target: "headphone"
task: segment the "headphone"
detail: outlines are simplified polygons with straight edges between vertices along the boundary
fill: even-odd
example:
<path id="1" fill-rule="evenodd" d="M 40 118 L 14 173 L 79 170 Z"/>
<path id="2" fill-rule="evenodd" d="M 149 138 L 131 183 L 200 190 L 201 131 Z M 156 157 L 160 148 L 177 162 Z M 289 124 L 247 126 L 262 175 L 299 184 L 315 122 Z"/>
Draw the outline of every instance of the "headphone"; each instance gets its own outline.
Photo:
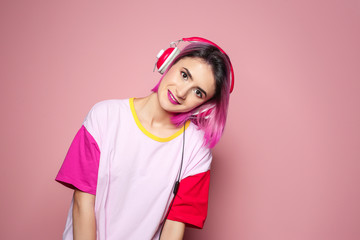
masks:
<path id="1" fill-rule="evenodd" d="M 189 38 L 183 38 L 177 41 L 173 42 L 170 43 L 170 47 L 169 48 L 165 50 L 161 49 L 159 53 L 157 55 L 157 62 L 155 63 L 154 70 L 157 68 L 159 73 L 163 74 L 172 61 L 179 55 L 181 51 L 180 50 L 177 46 L 181 41 L 192 42 L 202 42 L 210 44 L 216 47 L 226 56 L 229 61 L 231 70 L 231 79 L 230 94 L 233 90 L 234 86 L 234 73 L 232 65 L 230 59 L 226 53 L 216 44 L 204 38 L 198 37 L 191 37 Z"/>

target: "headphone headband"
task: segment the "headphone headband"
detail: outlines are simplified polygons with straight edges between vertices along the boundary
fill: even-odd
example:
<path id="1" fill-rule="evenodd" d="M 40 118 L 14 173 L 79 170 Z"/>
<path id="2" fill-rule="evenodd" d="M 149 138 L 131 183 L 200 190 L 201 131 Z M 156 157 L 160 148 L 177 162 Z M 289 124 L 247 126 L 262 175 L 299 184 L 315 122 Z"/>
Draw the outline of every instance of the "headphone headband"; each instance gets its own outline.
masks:
<path id="1" fill-rule="evenodd" d="M 222 53 L 226 54 L 218 45 L 213 42 L 211 42 L 211 41 L 204 38 L 198 37 L 191 37 L 189 38 L 182 38 L 182 41 L 193 42 L 203 42 L 208 43 L 217 47 Z"/>
<path id="2" fill-rule="evenodd" d="M 169 66 L 172 61 L 180 52 L 180 51 L 176 46 L 175 42 L 173 42 L 169 45 L 175 44 L 175 47 L 171 47 L 166 50 L 162 50 L 158 53 L 157 57 L 158 59 L 155 66 L 161 74 L 164 73 L 165 69 Z M 226 56 L 229 61 L 230 65 L 231 77 L 230 94 L 233 90 L 234 86 L 234 73 L 232 65 L 230 59 L 224 50 L 223 50 L 216 44 L 204 38 L 198 37 L 191 37 L 189 38 L 181 38 L 183 39 L 176 41 L 178 42 L 182 41 L 193 42 L 203 42 L 208 43 L 216 47 Z"/>

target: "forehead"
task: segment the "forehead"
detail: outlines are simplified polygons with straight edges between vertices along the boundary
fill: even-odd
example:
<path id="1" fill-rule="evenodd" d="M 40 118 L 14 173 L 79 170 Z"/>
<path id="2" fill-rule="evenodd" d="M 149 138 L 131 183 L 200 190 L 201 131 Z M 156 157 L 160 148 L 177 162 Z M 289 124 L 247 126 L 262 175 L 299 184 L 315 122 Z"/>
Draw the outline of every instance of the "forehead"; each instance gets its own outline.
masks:
<path id="1" fill-rule="evenodd" d="M 192 79 L 197 85 L 203 89 L 209 94 L 213 92 L 215 93 L 215 80 L 211 65 L 207 64 L 205 61 L 200 58 L 185 57 L 185 58 L 180 59 L 174 66 L 178 66 L 176 67 L 181 69 L 185 68 L 188 70 L 192 77 Z"/>

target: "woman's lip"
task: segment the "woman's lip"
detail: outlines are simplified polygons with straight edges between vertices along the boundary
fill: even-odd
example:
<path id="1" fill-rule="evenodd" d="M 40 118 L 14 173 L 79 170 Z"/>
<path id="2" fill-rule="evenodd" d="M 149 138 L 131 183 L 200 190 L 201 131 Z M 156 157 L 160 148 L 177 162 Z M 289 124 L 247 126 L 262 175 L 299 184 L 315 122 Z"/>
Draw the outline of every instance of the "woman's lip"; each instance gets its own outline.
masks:
<path id="1" fill-rule="evenodd" d="M 176 105 L 180 104 L 174 96 L 170 90 L 168 90 L 168 97 L 171 103 L 176 104 Z"/>

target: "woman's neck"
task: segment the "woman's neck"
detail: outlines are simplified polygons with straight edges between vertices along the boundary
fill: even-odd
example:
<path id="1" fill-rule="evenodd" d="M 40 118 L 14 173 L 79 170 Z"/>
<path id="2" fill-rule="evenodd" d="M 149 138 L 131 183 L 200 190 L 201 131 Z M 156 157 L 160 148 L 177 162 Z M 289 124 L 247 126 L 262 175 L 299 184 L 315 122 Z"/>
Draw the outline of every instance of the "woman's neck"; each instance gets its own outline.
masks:
<path id="1" fill-rule="evenodd" d="M 134 106 L 138 117 L 142 123 L 143 124 L 148 126 L 152 128 L 178 128 L 171 122 L 171 118 L 172 114 L 166 111 L 161 107 L 159 102 L 158 99 L 157 93 L 153 93 L 148 96 L 143 98 L 138 98 L 134 99 Z"/>

